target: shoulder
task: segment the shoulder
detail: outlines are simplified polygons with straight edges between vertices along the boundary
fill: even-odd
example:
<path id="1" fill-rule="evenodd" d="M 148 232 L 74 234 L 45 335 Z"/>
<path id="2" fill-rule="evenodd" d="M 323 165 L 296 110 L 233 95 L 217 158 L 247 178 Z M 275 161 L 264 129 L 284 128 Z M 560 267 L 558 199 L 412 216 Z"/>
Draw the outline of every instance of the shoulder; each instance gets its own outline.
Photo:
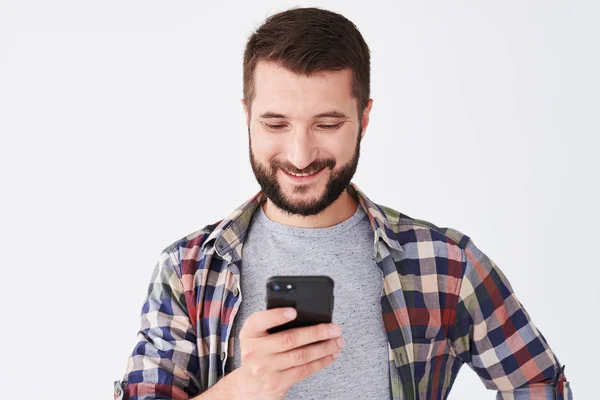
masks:
<path id="1" fill-rule="evenodd" d="M 454 245 L 463 250 L 466 248 L 471 239 L 468 235 L 452 227 L 440 226 L 428 220 L 411 217 L 396 210 L 390 207 L 378 205 L 383 211 L 392 229 L 398 236 L 400 243 L 411 241 L 423 241 L 428 240 L 434 242 L 444 242 L 448 244 Z M 425 229 L 427 235 L 422 235 Z"/>
<path id="2" fill-rule="evenodd" d="M 461 277 L 470 277 L 474 279 L 491 274 L 496 274 L 504 277 L 503 273 L 495 262 L 474 242 L 473 238 L 459 230 L 452 227 L 440 226 L 430 221 L 424 219 L 414 218 L 388 207 L 379 205 L 385 214 L 393 232 L 393 236 L 403 248 L 408 258 L 417 261 L 422 258 L 436 257 L 436 262 L 445 259 L 451 259 L 464 263 Z M 442 268 L 446 268 L 443 261 Z"/>

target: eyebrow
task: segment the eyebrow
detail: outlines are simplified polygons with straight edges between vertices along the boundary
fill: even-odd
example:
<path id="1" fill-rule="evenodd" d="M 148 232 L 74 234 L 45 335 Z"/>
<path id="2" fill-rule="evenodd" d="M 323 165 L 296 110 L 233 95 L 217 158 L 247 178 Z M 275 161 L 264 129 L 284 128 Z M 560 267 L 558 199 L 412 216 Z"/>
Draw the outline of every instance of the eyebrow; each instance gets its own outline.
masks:
<path id="1" fill-rule="evenodd" d="M 314 118 L 336 118 L 340 119 L 344 118 L 348 118 L 348 116 L 343 113 L 333 110 L 335 111 L 331 111 L 315 115 Z M 277 118 L 284 119 L 288 118 L 286 115 L 278 113 L 272 112 L 266 112 L 262 114 L 261 113 L 260 118 L 270 119 L 268 118 Z"/>

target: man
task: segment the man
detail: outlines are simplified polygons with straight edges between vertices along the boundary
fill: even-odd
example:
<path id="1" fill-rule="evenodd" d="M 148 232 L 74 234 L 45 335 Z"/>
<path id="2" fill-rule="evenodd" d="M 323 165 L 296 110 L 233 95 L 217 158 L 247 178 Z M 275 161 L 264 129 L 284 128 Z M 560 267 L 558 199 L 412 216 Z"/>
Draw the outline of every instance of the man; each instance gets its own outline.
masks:
<path id="1" fill-rule="evenodd" d="M 446 399 L 461 365 L 466 363 L 476 371 L 488 389 L 497 390 L 499 399 L 572 399 L 572 394 L 560 363 L 512 291 L 511 286 L 496 264 L 476 247 L 472 239 L 458 231 L 413 218 L 372 202 L 351 180 L 357 168 L 360 146 L 368 125 L 373 100 L 369 98 L 370 51 L 354 24 L 339 14 L 315 8 L 301 8 L 272 15 L 249 39 L 244 56 L 244 109 L 249 134 L 251 167 L 262 189 L 227 218 L 184 237 L 163 250 L 155 268 L 143 309 L 139 342 L 131 355 L 123 382 L 115 381 L 115 399 L 284 399 L 343 398 Z M 294 309 L 264 310 L 265 282 L 271 275 L 327 275 L 335 279 L 335 322 L 270 334 L 266 330 L 295 318 Z M 389 184 L 402 184 L 393 170 L 389 170 Z"/>

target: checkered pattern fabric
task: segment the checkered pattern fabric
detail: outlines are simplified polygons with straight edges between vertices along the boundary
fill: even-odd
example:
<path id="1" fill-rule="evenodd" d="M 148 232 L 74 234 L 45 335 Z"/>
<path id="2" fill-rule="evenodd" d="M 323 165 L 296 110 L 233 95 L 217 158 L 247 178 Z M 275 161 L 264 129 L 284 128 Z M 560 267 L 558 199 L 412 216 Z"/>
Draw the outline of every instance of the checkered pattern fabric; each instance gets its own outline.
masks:
<path id="1" fill-rule="evenodd" d="M 472 239 L 455 229 L 439 227 L 427 221 L 415 219 L 370 201 L 352 182 L 347 189 L 368 215 L 374 232 L 374 252 L 377 264 L 383 272 L 382 316 L 389 343 L 390 399 L 446 399 L 462 364 L 466 364 L 478 374 L 486 388 L 497 391 L 497 399 L 572 399 L 572 392 L 561 364 L 515 294 L 507 279 L 497 265 L 477 247 Z M 233 350 L 232 324 L 242 300 L 240 288 L 240 263 L 244 238 L 253 213 L 266 198 L 263 192 L 258 192 L 227 218 L 182 238 L 163 250 L 153 272 L 141 315 L 141 328 L 138 333 L 138 342 L 129 358 L 124 378 L 114 383 L 114 399 L 190 399 L 205 391 L 233 369 Z"/>

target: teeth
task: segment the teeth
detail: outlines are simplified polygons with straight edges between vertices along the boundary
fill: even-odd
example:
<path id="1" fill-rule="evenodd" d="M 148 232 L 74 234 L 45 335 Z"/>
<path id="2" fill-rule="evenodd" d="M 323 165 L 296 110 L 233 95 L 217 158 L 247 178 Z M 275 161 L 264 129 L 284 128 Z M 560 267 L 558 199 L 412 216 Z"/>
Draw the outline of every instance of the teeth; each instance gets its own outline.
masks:
<path id="1" fill-rule="evenodd" d="M 315 172 L 308 174 L 295 174 L 290 172 L 289 174 L 295 176 L 299 177 L 303 177 L 315 174 L 316 173 L 320 171 L 315 171 Z"/>

